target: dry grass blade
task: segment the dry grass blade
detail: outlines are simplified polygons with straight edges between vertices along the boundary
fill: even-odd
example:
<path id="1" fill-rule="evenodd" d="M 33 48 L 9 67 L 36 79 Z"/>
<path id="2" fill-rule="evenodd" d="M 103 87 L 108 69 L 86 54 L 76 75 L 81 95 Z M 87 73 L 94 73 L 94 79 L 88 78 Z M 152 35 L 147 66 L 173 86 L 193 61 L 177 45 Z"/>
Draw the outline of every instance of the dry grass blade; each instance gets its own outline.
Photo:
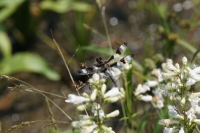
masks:
<path id="1" fill-rule="evenodd" d="M 27 126 L 31 127 L 30 126 L 30 125 L 35 123 L 37 121 L 28 121 L 26 122 L 22 122 L 21 124 L 12 126 L 11 128 L 6 131 L 6 133 L 10 132 L 21 129 Z"/>
<path id="2" fill-rule="evenodd" d="M 80 45 L 78 45 L 78 46 L 71 58 L 69 60 L 67 64 L 69 64 L 74 57 L 76 53 L 79 49 Z"/>
<path id="3" fill-rule="evenodd" d="M 69 69 L 68 64 L 66 62 L 61 50 L 60 49 L 60 48 L 53 36 L 53 35 L 52 31 L 51 31 L 53 39 L 53 41 L 54 41 L 56 45 L 63 60 L 68 72 L 72 82 L 75 87 L 77 93 L 80 97 L 79 89 L 76 85 L 76 84 Z M 88 115 L 87 111 L 85 109 L 86 114 Z"/>
<path id="4" fill-rule="evenodd" d="M 26 86 L 19 84 L 21 85 L 17 85 L 13 87 L 8 87 L 8 89 L 14 91 L 27 92 L 35 92 L 31 90 L 26 88 L 27 89 L 22 88 Z"/>
<path id="5" fill-rule="evenodd" d="M 53 35 L 52 31 L 51 31 L 54 43 L 55 43 L 57 47 L 62 58 L 66 67 L 70 77 L 73 83 L 74 84 L 75 84 L 74 80 L 68 66 L 63 55 L 59 46 L 53 36 Z"/>
<path id="6" fill-rule="evenodd" d="M 14 77 L 9 76 L 5 75 L 1 75 L 0 78 L 2 78 L 10 80 L 14 80 L 19 82 L 31 88 L 31 90 L 32 90 L 40 94 L 46 98 L 52 103 L 64 114 L 66 114 L 64 115 L 68 117 L 68 119 L 72 120 L 70 116 L 65 113 L 64 110 L 63 110 L 54 102 L 42 92 L 31 85 L 21 80 Z"/>
<path id="7" fill-rule="evenodd" d="M 51 120 L 55 129 L 57 130 L 58 128 L 55 121 L 53 113 L 50 107 L 50 104 L 47 98 L 46 97 L 46 101 L 48 109 L 48 110 L 50 117 Z"/>

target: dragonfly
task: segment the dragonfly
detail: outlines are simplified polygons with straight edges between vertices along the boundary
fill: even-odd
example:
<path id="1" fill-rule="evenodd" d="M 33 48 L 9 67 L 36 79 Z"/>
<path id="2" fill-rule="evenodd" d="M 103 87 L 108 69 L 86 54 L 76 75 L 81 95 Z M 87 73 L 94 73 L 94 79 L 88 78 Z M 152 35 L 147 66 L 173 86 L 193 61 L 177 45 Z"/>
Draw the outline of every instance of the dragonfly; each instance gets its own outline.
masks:
<path id="1" fill-rule="evenodd" d="M 99 77 L 105 78 L 110 77 L 115 87 L 118 87 L 117 83 L 111 71 L 115 68 L 120 69 L 122 69 L 124 64 L 128 63 L 129 64 L 132 60 L 134 56 L 133 54 L 127 55 L 125 53 L 128 47 L 126 42 L 122 43 L 124 44 L 121 44 L 114 54 L 110 56 L 107 60 L 103 60 L 102 57 L 98 57 L 96 58 L 96 62 L 92 67 L 88 67 L 86 63 L 81 63 L 81 68 L 78 72 L 79 75 L 90 75 L 96 73 L 97 73 L 101 76 Z"/>

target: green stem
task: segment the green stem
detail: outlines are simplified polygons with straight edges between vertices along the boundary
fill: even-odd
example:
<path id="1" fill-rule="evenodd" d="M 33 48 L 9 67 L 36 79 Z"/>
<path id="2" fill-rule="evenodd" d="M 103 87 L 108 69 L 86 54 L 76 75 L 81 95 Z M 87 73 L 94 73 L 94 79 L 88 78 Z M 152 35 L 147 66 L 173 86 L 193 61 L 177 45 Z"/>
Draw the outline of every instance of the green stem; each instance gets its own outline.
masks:
<path id="1" fill-rule="evenodd" d="M 105 12 L 105 8 L 107 7 L 103 6 L 102 9 L 102 16 L 103 24 L 105 29 L 106 35 L 108 42 L 110 50 L 111 55 L 112 53 L 112 48 L 111 41 L 108 29 L 106 21 Z"/>

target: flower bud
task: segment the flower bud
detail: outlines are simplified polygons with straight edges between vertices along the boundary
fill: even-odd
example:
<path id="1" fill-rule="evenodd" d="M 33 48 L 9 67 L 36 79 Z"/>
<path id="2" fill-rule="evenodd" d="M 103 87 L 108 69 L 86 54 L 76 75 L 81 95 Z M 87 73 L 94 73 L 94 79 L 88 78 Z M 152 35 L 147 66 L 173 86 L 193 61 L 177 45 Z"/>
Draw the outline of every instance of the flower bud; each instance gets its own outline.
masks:
<path id="1" fill-rule="evenodd" d="M 94 122 L 90 120 L 81 120 L 79 121 L 74 121 L 71 123 L 73 127 L 78 128 L 79 128 L 86 125 L 90 125 Z"/>
<path id="2" fill-rule="evenodd" d="M 153 97 L 150 95 L 139 95 L 139 99 L 143 101 L 148 102 L 152 101 Z"/>
<path id="3" fill-rule="evenodd" d="M 101 89 L 102 94 L 105 94 L 106 89 L 106 85 L 104 84 L 102 84 Z"/>
<path id="4" fill-rule="evenodd" d="M 187 63 L 187 58 L 184 56 L 182 59 L 183 64 L 186 65 Z"/>
<path id="5" fill-rule="evenodd" d="M 116 110 L 106 115 L 107 118 L 115 117 L 119 115 L 119 110 Z"/>
<path id="6" fill-rule="evenodd" d="M 90 97 L 91 100 L 94 101 L 95 101 L 97 94 L 98 90 L 97 92 L 97 89 L 94 89 Z"/>
<path id="7" fill-rule="evenodd" d="M 77 110 L 82 111 L 86 109 L 87 107 L 87 105 L 79 105 L 78 107 L 77 105 Z"/>
<path id="8" fill-rule="evenodd" d="M 119 97 L 108 97 L 110 98 L 106 98 L 106 101 L 110 103 L 117 102 L 119 99 Z"/>

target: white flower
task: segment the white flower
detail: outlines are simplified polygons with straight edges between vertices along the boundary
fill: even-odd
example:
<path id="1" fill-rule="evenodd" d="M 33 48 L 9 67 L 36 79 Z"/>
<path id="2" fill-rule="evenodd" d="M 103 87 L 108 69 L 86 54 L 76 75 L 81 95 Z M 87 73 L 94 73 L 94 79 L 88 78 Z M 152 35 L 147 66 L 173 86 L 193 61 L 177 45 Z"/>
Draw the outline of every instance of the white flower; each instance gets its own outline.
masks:
<path id="1" fill-rule="evenodd" d="M 180 102 L 182 104 L 180 105 L 185 105 L 186 101 L 186 100 L 185 96 L 184 98 L 182 98 Z"/>
<path id="2" fill-rule="evenodd" d="M 170 119 L 163 119 L 159 121 L 159 124 L 167 127 L 171 124 L 179 124 L 179 121 L 174 120 Z"/>
<path id="3" fill-rule="evenodd" d="M 103 133 L 115 133 L 112 129 L 111 127 L 107 127 L 103 125 L 101 127 L 105 132 Z"/>
<path id="4" fill-rule="evenodd" d="M 194 92 L 196 93 L 192 93 L 190 94 L 196 97 L 200 97 L 200 92 Z"/>
<path id="5" fill-rule="evenodd" d="M 152 101 L 153 97 L 150 95 L 139 95 L 139 99 L 146 102 Z"/>
<path id="6" fill-rule="evenodd" d="M 171 59 L 167 59 L 166 62 L 169 63 L 173 64 L 173 60 Z"/>
<path id="7" fill-rule="evenodd" d="M 200 73 L 200 66 L 195 68 L 194 67 L 193 71 L 198 74 Z"/>
<path id="8" fill-rule="evenodd" d="M 160 109 L 164 107 L 164 101 L 162 100 L 157 100 L 156 105 L 156 107 Z"/>
<path id="9" fill-rule="evenodd" d="M 79 119 L 84 120 L 91 120 L 93 118 L 91 116 L 87 115 L 79 115 Z"/>
<path id="10" fill-rule="evenodd" d="M 79 104 L 84 102 L 91 101 L 89 100 L 91 99 L 80 96 L 77 96 L 73 94 L 69 94 L 68 97 L 68 99 L 64 101 L 70 103 Z"/>
<path id="11" fill-rule="evenodd" d="M 193 108 L 189 108 L 191 109 L 187 111 L 186 114 L 188 119 L 190 120 L 189 123 L 191 126 L 191 123 L 195 118 L 196 120 L 195 111 Z"/>
<path id="12" fill-rule="evenodd" d="M 161 90 L 167 90 L 168 91 L 174 89 L 174 88 L 168 85 L 163 84 L 159 84 L 161 85 L 159 86 Z"/>
<path id="13" fill-rule="evenodd" d="M 107 118 L 115 117 L 119 115 L 119 110 L 116 110 L 106 115 Z"/>
<path id="14" fill-rule="evenodd" d="M 193 120 L 196 124 L 200 125 L 200 119 L 195 119 Z"/>
<path id="15" fill-rule="evenodd" d="M 200 108 L 198 104 L 200 100 L 200 98 L 198 97 L 200 93 L 193 93 L 189 95 L 189 100 L 193 109 L 197 112 L 196 113 L 200 114 Z"/>
<path id="16" fill-rule="evenodd" d="M 158 78 L 158 82 L 162 82 L 163 80 L 162 76 L 161 69 L 153 69 L 152 73 L 151 71 L 152 75 L 154 75 Z"/>
<path id="17" fill-rule="evenodd" d="M 94 130 L 97 126 L 96 124 L 92 124 L 94 125 L 84 126 L 81 128 L 81 133 L 95 133 L 93 132 Z"/>
<path id="18" fill-rule="evenodd" d="M 184 57 L 182 59 L 183 64 L 186 65 L 187 63 L 187 59 L 188 58 Z"/>
<path id="19" fill-rule="evenodd" d="M 98 90 L 96 89 L 95 88 L 91 94 L 90 99 L 93 101 L 95 101 L 97 94 Z"/>
<path id="20" fill-rule="evenodd" d="M 77 108 L 77 110 L 82 111 L 86 109 L 87 107 L 87 105 L 79 105 Z"/>
<path id="21" fill-rule="evenodd" d="M 79 121 L 74 121 L 71 123 L 73 127 L 78 128 L 82 127 L 83 126 L 90 125 L 94 122 L 90 120 L 81 120 Z"/>
<path id="22" fill-rule="evenodd" d="M 110 98 L 106 98 L 106 101 L 110 103 L 117 102 L 119 99 L 119 97 L 108 97 Z"/>
<path id="23" fill-rule="evenodd" d="M 166 63 L 162 63 L 162 68 L 164 72 L 170 72 L 172 71 L 167 68 L 167 63 L 173 64 L 173 60 L 169 59 L 167 59 Z"/>
<path id="24" fill-rule="evenodd" d="M 145 92 L 150 90 L 150 87 L 146 85 L 139 84 L 136 89 L 134 93 L 136 96 L 142 93 L 146 93 Z"/>
<path id="25" fill-rule="evenodd" d="M 178 70 L 173 64 L 168 62 L 167 64 L 166 62 L 166 68 L 172 71 L 179 72 L 179 68 Z"/>
<path id="26" fill-rule="evenodd" d="M 173 128 L 164 127 L 163 133 L 175 133 L 176 130 Z"/>
<path id="27" fill-rule="evenodd" d="M 179 133 L 185 133 L 184 130 L 184 128 L 182 126 L 181 129 L 180 128 Z"/>
<path id="28" fill-rule="evenodd" d="M 197 81 L 191 78 L 188 78 L 186 82 L 186 86 L 191 86 L 195 84 L 196 82 Z"/>
<path id="29" fill-rule="evenodd" d="M 154 91 L 153 89 L 154 99 L 153 97 L 153 102 L 156 103 L 156 107 L 160 109 L 163 107 L 164 107 L 164 103 L 163 92 L 165 91 L 161 90 L 158 86 Z"/>
<path id="30" fill-rule="evenodd" d="M 195 111 L 195 113 L 200 114 L 200 109 L 199 105 L 195 105 L 192 107 Z"/>
<path id="31" fill-rule="evenodd" d="M 106 85 L 104 83 L 101 87 L 101 90 L 102 94 L 105 94 L 106 89 Z"/>
<path id="32" fill-rule="evenodd" d="M 149 80 L 144 84 L 150 87 L 154 87 L 158 85 L 158 82 L 157 81 Z"/>
<path id="33" fill-rule="evenodd" d="M 100 76 L 96 73 L 94 73 L 92 77 L 93 80 L 95 81 L 99 81 L 100 80 Z"/>
<path id="34" fill-rule="evenodd" d="M 188 67 L 187 68 L 187 69 L 191 78 L 197 81 L 200 81 L 200 76 L 195 72 Z"/>
<path id="35" fill-rule="evenodd" d="M 107 92 L 104 96 L 104 98 L 113 97 L 120 96 L 118 97 L 123 97 L 123 95 L 119 90 L 119 88 L 115 87 L 112 88 L 112 89 Z"/>
<path id="36" fill-rule="evenodd" d="M 88 82 L 91 84 L 95 84 L 104 83 L 105 81 L 104 77 L 106 77 L 105 74 L 101 73 L 97 74 L 98 73 L 94 73 L 92 77 L 93 78 L 90 78 Z M 103 75 L 104 75 L 104 76 L 103 77 Z"/>
<path id="37" fill-rule="evenodd" d="M 175 109 L 175 107 L 170 105 L 168 105 L 168 113 L 170 117 L 179 119 L 183 119 L 183 116 L 179 115 Z"/>
<path id="38" fill-rule="evenodd" d="M 171 78 L 177 75 L 177 73 L 173 72 L 170 72 L 166 73 L 162 73 L 162 78 L 167 79 Z"/>
<path id="39" fill-rule="evenodd" d="M 103 110 L 102 110 L 100 105 L 96 103 L 94 103 L 92 109 L 92 113 L 93 111 L 94 116 L 97 116 L 101 118 L 105 117 L 105 114 Z"/>

